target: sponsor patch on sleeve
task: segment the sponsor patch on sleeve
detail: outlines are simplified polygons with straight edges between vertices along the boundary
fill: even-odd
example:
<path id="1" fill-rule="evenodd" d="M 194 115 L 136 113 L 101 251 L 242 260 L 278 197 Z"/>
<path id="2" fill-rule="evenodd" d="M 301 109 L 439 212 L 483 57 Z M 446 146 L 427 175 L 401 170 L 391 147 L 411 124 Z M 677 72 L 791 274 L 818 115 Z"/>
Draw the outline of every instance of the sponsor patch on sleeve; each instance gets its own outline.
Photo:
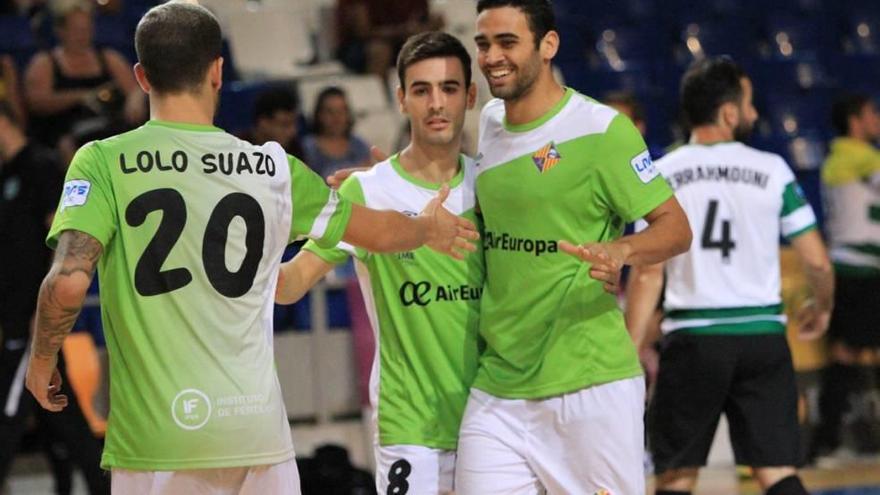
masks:
<path id="1" fill-rule="evenodd" d="M 72 180 L 65 183 L 64 185 L 61 203 L 60 207 L 62 212 L 68 207 L 80 206 L 84 205 L 87 201 L 91 185 L 89 181 L 83 180 Z"/>
<path id="2" fill-rule="evenodd" d="M 650 156 L 648 149 L 631 159 L 631 164 L 641 181 L 646 184 L 655 178 L 659 173 Z"/>

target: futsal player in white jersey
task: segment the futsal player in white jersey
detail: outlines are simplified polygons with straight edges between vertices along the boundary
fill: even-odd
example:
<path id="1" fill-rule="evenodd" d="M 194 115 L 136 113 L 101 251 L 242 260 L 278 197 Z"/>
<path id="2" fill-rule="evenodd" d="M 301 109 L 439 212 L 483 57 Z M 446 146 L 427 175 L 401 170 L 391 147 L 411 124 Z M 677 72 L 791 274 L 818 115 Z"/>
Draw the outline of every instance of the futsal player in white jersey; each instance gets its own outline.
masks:
<path id="1" fill-rule="evenodd" d="M 800 338 L 817 338 L 827 330 L 833 299 L 833 279 L 831 266 L 811 209 L 784 158 L 742 144 L 757 118 L 750 79 L 730 58 L 722 57 L 699 61 L 686 72 L 681 85 L 681 106 L 691 128 L 691 142 L 659 160 L 656 166 L 674 190 L 695 232 L 690 250 L 663 263 L 633 268 L 626 318 L 638 342 L 647 313 L 657 305 L 664 270 L 666 278 L 662 345 L 658 381 L 648 415 L 648 437 L 656 465 L 656 495 L 689 494 L 694 490 L 699 467 L 704 466 L 721 412 L 728 417 L 736 463 L 751 466 L 762 489 L 769 495 L 807 494 L 795 470 L 801 460 L 795 377 L 785 333 L 785 321 L 780 294 L 779 236 L 787 238 L 803 263 L 813 298 L 800 312 Z"/>

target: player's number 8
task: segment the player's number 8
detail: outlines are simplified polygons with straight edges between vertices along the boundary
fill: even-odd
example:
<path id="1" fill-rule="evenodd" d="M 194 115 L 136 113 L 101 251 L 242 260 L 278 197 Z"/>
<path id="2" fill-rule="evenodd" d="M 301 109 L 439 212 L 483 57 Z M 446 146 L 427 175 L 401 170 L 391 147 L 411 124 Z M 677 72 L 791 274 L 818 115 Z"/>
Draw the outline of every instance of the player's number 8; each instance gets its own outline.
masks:
<path id="1" fill-rule="evenodd" d="M 265 236 L 265 220 L 259 203 L 252 197 L 243 193 L 231 193 L 220 200 L 212 211 L 204 233 L 202 248 L 202 263 L 211 285 L 222 295 L 232 298 L 243 296 L 251 288 L 262 256 Z M 162 218 L 156 232 L 136 265 L 134 285 L 139 294 L 146 296 L 158 295 L 182 288 L 192 282 L 192 273 L 186 268 L 178 268 L 162 271 L 162 266 L 181 235 L 187 220 L 186 204 L 181 194 L 174 189 L 164 188 L 149 191 L 138 196 L 126 208 L 125 217 L 128 224 L 133 227 L 141 226 L 149 214 L 155 211 L 162 211 Z M 238 270 L 233 272 L 226 268 L 225 252 L 229 225 L 235 217 L 241 217 L 245 222 L 247 233 L 245 238 L 246 254 Z"/>
<path id="2" fill-rule="evenodd" d="M 409 485 L 407 478 L 411 472 L 411 465 L 406 459 L 399 459 L 391 465 L 388 476 L 389 485 L 386 491 L 386 495 L 404 495 L 408 493 L 409 489 Z"/>

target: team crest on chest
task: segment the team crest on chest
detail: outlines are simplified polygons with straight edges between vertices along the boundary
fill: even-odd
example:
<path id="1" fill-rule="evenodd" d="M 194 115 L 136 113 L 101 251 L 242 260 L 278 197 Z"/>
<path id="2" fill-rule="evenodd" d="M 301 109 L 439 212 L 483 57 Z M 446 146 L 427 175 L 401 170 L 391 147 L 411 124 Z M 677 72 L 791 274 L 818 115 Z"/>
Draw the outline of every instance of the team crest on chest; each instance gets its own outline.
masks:
<path id="1" fill-rule="evenodd" d="M 534 153 L 532 157 L 533 162 L 537 168 L 541 173 L 545 173 L 552 168 L 557 165 L 561 158 L 561 156 L 554 143 L 552 141 Z"/>

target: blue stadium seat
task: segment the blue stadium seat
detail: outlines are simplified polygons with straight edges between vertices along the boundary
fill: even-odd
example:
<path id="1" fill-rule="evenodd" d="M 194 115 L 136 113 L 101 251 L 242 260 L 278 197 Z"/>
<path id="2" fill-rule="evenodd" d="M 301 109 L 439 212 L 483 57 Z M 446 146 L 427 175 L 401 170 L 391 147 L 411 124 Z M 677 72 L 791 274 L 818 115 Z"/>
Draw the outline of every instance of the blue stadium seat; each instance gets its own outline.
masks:
<path id="1" fill-rule="evenodd" d="M 0 53 L 9 54 L 14 58 L 18 67 L 21 68 L 25 67 L 32 55 L 37 51 L 38 47 L 27 18 L 20 16 L 0 16 L 0 33 L 4 33 L 0 38 Z"/>
<path id="2" fill-rule="evenodd" d="M 839 55 L 829 60 L 829 69 L 835 80 L 838 87 L 844 90 L 865 92 L 880 97 L 880 55 Z"/>
<path id="3" fill-rule="evenodd" d="M 94 42 L 96 46 L 103 48 L 110 48 L 117 51 L 124 56 L 131 62 L 137 61 L 134 46 L 134 26 L 130 24 L 127 18 L 123 16 L 111 15 L 97 15 L 94 19 Z"/>
<path id="4" fill-rule="evenodd" d="M 762 121 L 770 126 L 763 134 L 776 137 L 791 138 L 812 134 L 823 136 L 829 134 L 830 102 L 826 96 L 821 94 L 791 95 L 771 95 L 762 95 L 757 108 L 762 116 Z"/>
<path id="5" fill-rule="evenodd" d="M 822 21 L 815 19 L 805 19 L 785 14 L 768 16 L 764 24 L 764 34 L 760 51 L 763 58 L 784 60 L 817 57 L 825 51 L 834 46 L 833 32 Z"/>
<path id="6" fill-rule="evenodd" d="M 880 55 L 880 4 L 878 8 L 871 11 L 862 11 L 849 14 L 843 21 L 843 29 L 842 44 L 844 52 L 848 54 L 863 55 Z"/>
<path id="7" fill-rule="evenodd" d="M 747 70 L 756 88 L 756 92 L 766 96 L 776 93 L 789 94 L 796 92 L 820 92 L 830 89 L 834 84 L 832 76 L 822 63 L 814 59 L 805 58 L 799 60 L 795 59 L 781 60 L 777 59 L 763 60 L 757 60 L 747 63 Z"/>
<path id="8" fill-rule="evenodd" d="M 598 29 L 594 34 L 594 40 L 591 63 L 592 67 L 614 71 L 623 71 L 635 69 L 646 69 L 652 64 L 671 57 L 670 43 L 657 28 L 644 26 L 636 27 L 616 25 L 606 25 Z"/>
<path id="9" fill-rule="evenodd" d="M 256 82 L 234 82 L 228 85 L 224 85 L 221 91 L 220 106 L 215 120 L 217 125 L 227 131 L 233 133 L 244 131 L 252 125 L 254 103 L 258 94 L 273 84 L 265 81 Z"/>
<path id="10" fill-rule="evenodd" d="M 685 23 L 680 29 L 675 52 L 677 64 L 688 65 L 693 61 L 706 56 L 730 55 L 738 61 L 755 52 L 755 35 L 754 24 L 740 19 L 732 18 L 720 20 L 704 20 Z"/>

